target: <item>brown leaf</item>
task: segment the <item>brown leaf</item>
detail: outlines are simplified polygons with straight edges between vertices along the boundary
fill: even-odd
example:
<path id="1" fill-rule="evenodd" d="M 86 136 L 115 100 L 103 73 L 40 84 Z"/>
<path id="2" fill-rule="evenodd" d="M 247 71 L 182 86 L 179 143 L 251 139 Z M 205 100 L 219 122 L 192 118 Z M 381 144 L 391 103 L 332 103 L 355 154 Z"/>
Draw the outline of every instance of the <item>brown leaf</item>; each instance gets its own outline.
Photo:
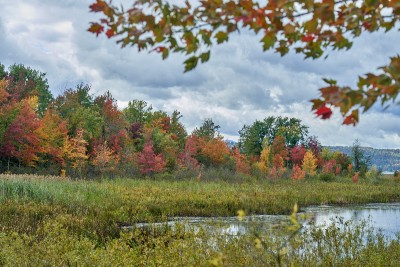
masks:
<path id="1" fill-rule="evenodd" d="M 88 30 L 88 31 L 96 34 L 96 36 L 97 36 L 104 31 L 104 27 L 101 24 L 97 23 L 92 23 Z"/>
<path id="2" fill-rule="evenodd" d="M 354 127 L 357 123 L 358 123 L 359 119 L 358 113 L 359 115 L 358 109 L 354 110 L 353 110 L 351 114 L 346 117 L 343 122 L 344 125 L 348 125 L 353 124 Z"/>
<path id="3" fill-rule="evenodd" d="M 108 6 L 104 1 L 98 0 L 97 1 L 97 2 L 89 6 L 89 7 L 91 10 L 91 12 L 103 12 L 106 7 L 108 7 Z"/>

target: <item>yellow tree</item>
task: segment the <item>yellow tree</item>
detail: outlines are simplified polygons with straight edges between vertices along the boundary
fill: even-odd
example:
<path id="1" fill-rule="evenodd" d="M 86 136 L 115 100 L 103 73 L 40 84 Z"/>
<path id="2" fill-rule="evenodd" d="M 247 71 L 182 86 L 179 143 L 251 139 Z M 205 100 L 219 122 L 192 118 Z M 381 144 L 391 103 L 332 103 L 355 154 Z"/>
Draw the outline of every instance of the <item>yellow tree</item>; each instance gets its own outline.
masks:
<path id="1" fill-rule="evenodd" d="M 68 131 L 66 123 L 53 109 L 47 109 L 42 119 L 43 126 L 42 130 L 43 134 L 43 147 L 46 155 L 49 159 L 54 161 L 60 164 L 63 164 L 63 151 L 64 143 L 67 137 L 67 133 Z"/>
<path id="2" fill-rule="evenodd" d="M 103 143 L 98 145 L 94 148 L 92 160 L 92 164 L 98 168 L 101 173 L 102 177 L 104 173 L 105 172 L 109 170 L 113 170 L 115 167 L 115 165 L 118 161 L 118 159 L 114 154 L 113 150 L 109 148 L 106 141 Z"/>
<path id="3" fill-rule="evenodd" d="M 305 153 L 302 166 L 302 170 L 305 171 L 308 176 L 314 176 L 316 173 L 317 164 L 317 160 L 316 158 L 310 150 L 309 150 Z"/>
<path id="4" fill-rule="evenodd" d="M 8 85 L 8 81 L 5 79 L 1 79 L 0 82 L 0 108 L 2 104 L 7 101 L 8 103 L 8 98 L 10 95 L 6 90 L 6 89 Z"/>
<path id="5" fill-rule="evenodd" d="M 83 166 L 85 162 L 88 158 L 87 151 L 87 142 L 84 138 L 83 135 L 83 131 L 82 129 L 78 129 L 76 133 L 76 136 L 72 138 L 67 137 L 64 143 L 63 152 L 63 154 L 68 164 L 69 163 L 73 169 L 77 170 L 80 175 Z"/>
<path id="6" fill-rule="evenodd" d="M 261 171 L 265 174 L 268 172 L 270 164 L 270 160 L 271 150 L 270 146 L 268 146 L 268 141 L 264 140 L 263 143 L 263 148 L 261 152 L 260 158 L 260 162 L 259 166 Z"/>

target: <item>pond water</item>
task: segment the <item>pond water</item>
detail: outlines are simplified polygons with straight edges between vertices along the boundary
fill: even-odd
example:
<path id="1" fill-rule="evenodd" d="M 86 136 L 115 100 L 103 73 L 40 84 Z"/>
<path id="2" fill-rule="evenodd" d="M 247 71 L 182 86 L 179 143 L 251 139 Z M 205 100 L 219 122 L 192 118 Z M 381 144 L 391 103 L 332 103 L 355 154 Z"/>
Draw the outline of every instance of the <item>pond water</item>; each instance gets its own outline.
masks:
<path id="1" fill-rule="evenodd" d="M 350 205 L 342 206 L 326 205 L 306 207 L 300 214 L 303 213 L 312 217 L 315 225 L 319 227 L 325 227 L 331 224 L 333 220 L 341 218 L 345 221 L 351 220 L 354 224 L 366 222 L 376 230 L 380 229 L 384 235 L 390 238 L 396 238 L 396 233 L 400 232 L 400 203 L 376 203 L 374 204 Z M 256 215 L 252 216 L 246 216 L 241 222 L 235 217 L 177 217 L 173 218 L 167 223 L 161 223 L 155 225 L 167 225 L 172 226 L 179 222 L 187 225 L 204 227 L 212 231 L 217 231 L 222 234 L 227 235 L 236 235 L 248 233 L 250 231 L 255 230 L 259 232 L 273 231 L 286 223 L 287 224 L 289 220 L 287 215 Z M 137 227 L 146 227 L 150 224 L 143 223 L 135 225 Z"/>
<path id="2" fill-rule="evenodd" d="M 385 236 L 392 238 L 396 237 L 396 233 L 400 232 L 400 203 L 387 203 L 383 204 L 378 203 L 374 204 L 353 205 L 343 206 L 315 206 L 306 208 L 304 212 L 315 214 L 315 224 L 318 226 L 328 225 L 334 218 L 342 218 L 346 221 L 351 220 L 355 223 L 359 223 L 363 221 L 367 221 L 369 225 L 376 229 L 380 229 Z"/>

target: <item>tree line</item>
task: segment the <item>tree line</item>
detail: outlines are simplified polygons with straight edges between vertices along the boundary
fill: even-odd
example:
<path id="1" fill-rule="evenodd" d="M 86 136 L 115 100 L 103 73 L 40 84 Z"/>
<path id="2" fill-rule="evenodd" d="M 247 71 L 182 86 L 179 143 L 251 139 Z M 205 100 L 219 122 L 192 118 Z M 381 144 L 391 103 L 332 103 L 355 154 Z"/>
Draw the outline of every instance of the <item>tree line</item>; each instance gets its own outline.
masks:
<path id="1" fill-rule="evenodd" d="M 32 172 L 75 177 L 106 176 L 153 176 L 158 173 L 171 173 L 184 170 L 200 177 L 202 170 L 209 168 L 224 168 L 232 172 L 274 179 L 289 177 L 296 179 L 303 179 L 308 176 L 315 176 L 317 172 L 337 175 L 360 170 L 352 168 L 352 159 L 341 152 L 324 151 L 317 137 L 308 135 L 308 127 L 302 123 L 300 119 L 277 116 L 271 116 L 244 126 L 239 132 L 240 137 L 237 145 L 231 149 L 220 134 L 220 127 L 209 118 L 189 134 L 181 121 L 182 115 L 177 109 L 170 114 L 164 111 L 156 110 L 144 100 L 131 100 L 124 109 L 119 109 L 110 91 L 98 96 L 91 95 L 89 85 L 79 84 L 74 88 L 66 89 L 62 94 L 55 97 L 50 92 L 48 82 L 45 74 L 26 66 L 15 64 L 7 69 L 0 63 L 0 172 Z"/>

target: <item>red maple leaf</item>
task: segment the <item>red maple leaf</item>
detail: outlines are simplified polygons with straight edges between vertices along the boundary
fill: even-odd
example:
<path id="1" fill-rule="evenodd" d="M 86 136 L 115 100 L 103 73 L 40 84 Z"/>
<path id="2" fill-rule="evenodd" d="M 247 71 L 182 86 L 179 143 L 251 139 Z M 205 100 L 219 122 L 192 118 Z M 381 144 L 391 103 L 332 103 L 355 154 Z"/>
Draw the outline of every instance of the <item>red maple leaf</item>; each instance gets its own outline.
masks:
<path id="1" fill-rule="evenodd" d="M 104 11 L 105 7 L 107 7 L 107 5 L 104 1 L 98 0 L 97 1 L 97 2 L 89 6 L 89 8 L 90 8 L 92 12 L 100 12 Z"/>
<path id="2" fill-rule="evenodd" d="M 346 125 L 353 124 L 354 127 L 356 125 L 358 121 L 353 115 L 350 115 L 348 116 L 344 119 L 343 124 Z"/>
<path id="3" fill-rule="evenodd" d="M 110 38 L 115 35 L 115 33 L 113 29 L 109 29 L 106 31 L 106 35 L 109 39 Z"/>
<path id="4" fill-rule="evenodd" d="M 365 29 L 369 30 L 371 27 L 372 26 L 370 22 L 366 21 L 365 20 L 362 24 L 362 25 Z"/>
<path id="5" fill-rule="evenodd" d="M 308 34 L 302 37 L 302 39 L 303 42 L 311 42 L 313 41 L 315 37 L 313 35 L 309 34 Z"/>
<path id="6" fill-rule="evenodd" d="M 315 112 L 317 116 L 321 116 L 322 119 L 328 119 L 330 118 L 332 114 L 332 110 L 324 105 L 322 106 L 315 111 L 317 112 Z"/>

